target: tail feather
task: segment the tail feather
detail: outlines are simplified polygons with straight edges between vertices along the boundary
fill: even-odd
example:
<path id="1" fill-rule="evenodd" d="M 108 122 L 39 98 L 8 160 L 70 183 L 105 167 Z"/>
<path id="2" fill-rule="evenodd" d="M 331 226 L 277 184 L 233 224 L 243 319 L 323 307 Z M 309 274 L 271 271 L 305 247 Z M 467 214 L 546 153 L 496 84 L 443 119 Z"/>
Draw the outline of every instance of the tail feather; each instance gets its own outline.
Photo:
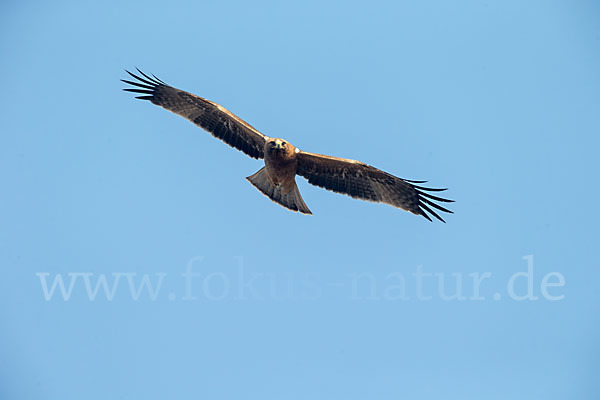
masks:
<path id="1" fill-rule="evenodd" d="M 246 178 L 247 180 L 261 192 L 275 202 L 293 211 L 298 211 L 305 214 L 313 214 L 311 212 L 303 200 L 296 184 L 294 184 L 294 188 L 286 194 L 282 193 L 281 187 L 272 184 L 267 175 L 265 168 L 264 167 L 254 174 Z"/>

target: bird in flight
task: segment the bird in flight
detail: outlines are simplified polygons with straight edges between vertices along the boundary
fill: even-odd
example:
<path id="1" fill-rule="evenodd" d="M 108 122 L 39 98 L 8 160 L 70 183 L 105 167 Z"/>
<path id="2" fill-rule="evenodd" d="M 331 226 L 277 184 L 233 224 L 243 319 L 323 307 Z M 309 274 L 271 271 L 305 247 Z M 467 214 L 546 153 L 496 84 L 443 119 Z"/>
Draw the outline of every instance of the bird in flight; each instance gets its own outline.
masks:
<path id="1" fill-rule="evenodd" d="M 430 194 L 446 190 L 418 186 L 427 182 L 399 178 L 359 161 L 306 152 L 295 147 L 284 139 L 268 137 L 220 105 L 203 98 L 173 87 L 152 75 L 152 78 L 136 68 L 140 76 L 125 70 L 136 81 L 124 80 L 121 81 L 134 87 L 123 90 L 139 94 L 136 99 L 147 100 L 187 119 L 233 147 L 256 159 L 264 159 L 265 166 L 246 179 L 261 192 L 275 202 L 290 210 L 306 214 L 312 214 L 302 198 L 295 181 L 295 176 L 299 175 L 307 179 L 310 184 L 359 199 L 387 204 L 424 217 L 430 221 L 432 217 L 445 222 L 438 212 L 453 213 L 437 203 L 447 203 L 453 201 Z"/>

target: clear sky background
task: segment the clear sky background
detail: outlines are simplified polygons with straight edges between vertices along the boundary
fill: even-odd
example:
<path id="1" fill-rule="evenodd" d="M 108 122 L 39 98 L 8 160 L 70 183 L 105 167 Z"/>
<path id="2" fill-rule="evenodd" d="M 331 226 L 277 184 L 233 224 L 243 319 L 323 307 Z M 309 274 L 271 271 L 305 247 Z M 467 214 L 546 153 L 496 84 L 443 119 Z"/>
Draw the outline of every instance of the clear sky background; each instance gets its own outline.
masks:
<path id="1" fill-rule="evenodd" d="M 11 399 L 504 399 L 599 399 L 600 344 L 597 182 L 600 123 L 600 6 L 594 1 L 255 2 L 97 2 L 81 1 L 3 1 L 0 6 L 1 93 L 0 98 L 0 398 Z M 433 187 L 448 187 L 447 196 L 456 200 L 445 225 L 384 205 L 363 202 L 310 186 L 302 177 L 296 180 L 313 217 L 290 212 L 266 199 L 244 179 L 262 166 L 181 118 L 121 91 L 125 70 L 137 67 L 175 86 L 220 103 L 271 137 L 282 137 L 304 150 L 358 159 L 407 179 L 427 179 Z M 88 294 L 104 276 L 115 291 L 108 297 L 100 285 L 95 297 Z M 67 296 L 49 290 L 58 277 L 64 280 Z M 141 285 L 145 275 L 154 292 Z M 478 295 L 472 281 L 481 278 Z"/>

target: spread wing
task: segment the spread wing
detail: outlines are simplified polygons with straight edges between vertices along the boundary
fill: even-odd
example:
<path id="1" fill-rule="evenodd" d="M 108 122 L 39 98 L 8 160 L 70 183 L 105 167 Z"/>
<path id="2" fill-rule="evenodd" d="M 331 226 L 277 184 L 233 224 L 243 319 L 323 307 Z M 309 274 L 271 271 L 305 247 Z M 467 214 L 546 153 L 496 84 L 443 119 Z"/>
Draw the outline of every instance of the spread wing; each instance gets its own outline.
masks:
<path id="1" fill-rule="evenodd" d="M 139 70 L 141 77 L 127 71 L 125 71 L 137 81 L 121 80 L 136 87 L 124 89 L 126 91 L 143 94 L 136 98 L 150 101 L 189 120 L 236 149 L 254 158 L 260 159 L 264 157 L 264 145 L 266 140 L 264 135 L 247 123 L 223 107 L 215 103 L 187 92 L 172 87 L 155 77 L 150 77 Z"/>
<path id="2" fill-rule="evenodd" d="M 453 202 L 449 200 L 432 195 L 426 192 L 436 192 L 446 190 L 429 188 L 415 185 L 425 183 L 425 181 L 412 181 L 396 177 L 371 166 L 358 161 L 299 151 L 297 155 L 298 164 L 297 174 L 306 178 L 312 184 L 339 193 L 345 194 L 355 198 L 388 204 L 422 216 L 431 221 L 430 215 L 441 221 L 446 222 L 431 208 L 448 213 L 453 212 L 434 202 Z"/>

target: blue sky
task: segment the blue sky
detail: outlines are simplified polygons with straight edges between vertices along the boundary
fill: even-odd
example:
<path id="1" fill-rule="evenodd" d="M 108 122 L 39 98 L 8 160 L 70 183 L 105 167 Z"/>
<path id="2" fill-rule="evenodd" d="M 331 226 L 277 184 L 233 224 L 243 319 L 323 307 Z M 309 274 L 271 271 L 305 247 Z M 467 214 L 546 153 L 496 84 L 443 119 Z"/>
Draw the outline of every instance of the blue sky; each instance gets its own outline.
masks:
<path id="1" fill-rule="evenodd" d="M 2 85 L 0 131 L 0 268 L 0 397 L 10 399 L 204 398 L 351 399 L 521 399 L 598 398 L 600 335 L 596 210 L 600 107 L 600 7 L 593 1 L 336 2 L 10 2 L 0 5 L 0 37 Z M 314 217 L 292 213 L 267 200 L 244 179 L 263 165 L 230 148 L 183 119 L 121 91 L 124 70 L 137 66 L 172 85 L 218 102 L 269 136 L 284 138 L 304 150 L 358 159 L 407 179 L 426 179 L 456 201 L 444 225 L 384 205 L 362 202 L 319 189 L 298 178 L 300 190 Z"/>

